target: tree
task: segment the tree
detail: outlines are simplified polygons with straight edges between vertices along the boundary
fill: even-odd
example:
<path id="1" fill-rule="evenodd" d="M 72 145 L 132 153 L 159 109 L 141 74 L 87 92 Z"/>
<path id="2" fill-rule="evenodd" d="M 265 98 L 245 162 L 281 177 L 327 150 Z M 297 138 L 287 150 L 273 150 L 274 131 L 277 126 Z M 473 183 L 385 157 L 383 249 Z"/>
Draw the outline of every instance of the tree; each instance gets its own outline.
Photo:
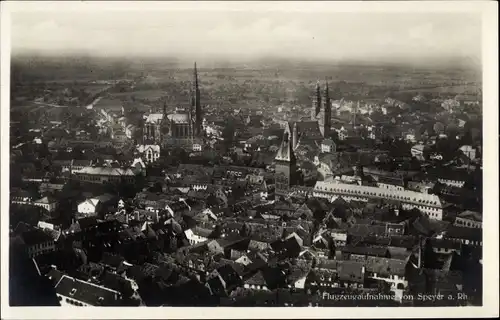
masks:
<path id="1" fill-rule="evenodd" d="M 444 125 L 440 122 L 436 122 L 433 127 L 434 132 L 439 135 L 440 134 L 444 133 L 444 127 L 445 129 Z"/>

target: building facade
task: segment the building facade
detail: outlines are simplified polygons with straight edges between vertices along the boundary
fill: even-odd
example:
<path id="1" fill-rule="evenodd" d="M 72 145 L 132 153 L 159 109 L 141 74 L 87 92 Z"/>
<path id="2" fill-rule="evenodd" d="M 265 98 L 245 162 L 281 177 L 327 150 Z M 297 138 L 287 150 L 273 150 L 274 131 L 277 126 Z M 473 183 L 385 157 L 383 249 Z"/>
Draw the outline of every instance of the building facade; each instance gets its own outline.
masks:
<path id="1" fill-rule="evenodd" d="M 341 197 L 347 201 L 355 200 L 358 201 L 367 201 L 370 199 L 383 199 L 401 202 L 402 208 L 410 210 L 414 208 L 419 209 L 431 219 L 442 220 L 443 212 L 443 207 L 440 198 L 436 195 L 404 190 L 393 190 L 368 186 L 363 186 L 333 182 L 318 181 L 314 188 L 313 196 L 318 197 L 327 198 L 332 200 Z"/>
<path id="2" fill-rule="evenodd" d="M 158 160 L 160 156 L 160 146 L 158 145 L 139 145 L 137 148 L 137 152 L 142 155 L 143 159 L 148 163 L 150 163 L 154 162 Z"/>

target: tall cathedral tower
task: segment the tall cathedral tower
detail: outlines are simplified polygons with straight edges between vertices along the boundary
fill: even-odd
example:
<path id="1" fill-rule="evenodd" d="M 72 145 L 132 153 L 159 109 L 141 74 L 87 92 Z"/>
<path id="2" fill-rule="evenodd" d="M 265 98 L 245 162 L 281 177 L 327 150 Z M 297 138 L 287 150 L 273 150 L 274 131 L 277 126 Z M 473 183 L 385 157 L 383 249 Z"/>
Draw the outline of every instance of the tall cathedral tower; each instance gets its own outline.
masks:
<path id="1" fill-rule="evenodd" d="M 311 112 L 311 119 L 312 121 L 316 121 L 317 119 L 317 117 L 321 110 L 321 93 L 319 81 L 318 83 L 317 81 L 313 97 Z"/>
<path id="2" fill-rule="evenodd" d="M 194 124 L 194 134 L 197 136 L 201 135 L 202 131 L 202 115 L 201 108 L 200 93 L 198 79 L 197 66 L 195 61 L 194 66 L 193 82 L 192 95 L 192 109 L 194 108 L 195 113 Z"/>
<path id="3" fill-rule="evenodd" d="M 291 186 L 295 184 L 296 180 L 297 170 L 296 162 L 296 158 L 293 150 L 291 138 L 290 136 L 292 132 L 289 124 L 285 131 L 283 140 L 275 158 L 275 190 L 276 198 L 279 198 L 281 196 L 286 196 Z"/>

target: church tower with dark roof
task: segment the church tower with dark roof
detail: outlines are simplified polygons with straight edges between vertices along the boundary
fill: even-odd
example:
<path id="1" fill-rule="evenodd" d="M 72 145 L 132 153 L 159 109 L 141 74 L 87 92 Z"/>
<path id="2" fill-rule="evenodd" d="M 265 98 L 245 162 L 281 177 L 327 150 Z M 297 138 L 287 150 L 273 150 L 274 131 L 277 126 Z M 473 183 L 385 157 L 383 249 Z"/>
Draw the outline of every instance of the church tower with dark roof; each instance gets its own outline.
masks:
<path id="1" fill-rule="evenodd" d="M 296 183 L 296 175 L 297 167 L 296 163 L 297 161 L 293 149 L 291 138 L 292 131 L 289 123 L 285 130 L 283 140 L 275 158 L 275 193 L 277 198 L 287 195 L 287 194 L 290 189 L 290 187 Z"/>

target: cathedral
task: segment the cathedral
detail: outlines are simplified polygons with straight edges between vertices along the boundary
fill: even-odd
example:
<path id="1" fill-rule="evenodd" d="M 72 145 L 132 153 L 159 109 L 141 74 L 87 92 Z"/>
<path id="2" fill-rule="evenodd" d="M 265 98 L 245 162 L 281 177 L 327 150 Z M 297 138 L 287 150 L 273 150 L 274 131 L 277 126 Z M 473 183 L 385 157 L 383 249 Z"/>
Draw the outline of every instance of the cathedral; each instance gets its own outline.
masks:
<path id="1" fill-rule="evenodd" d="M 291 187 L 296 183 L 298 175 L 297 166 L 297 161 L 295 153 L 301 146 L 307 145 L 319 149 L 322 141 L 330 137 L 332 110 L 331 100 L 329 94 L 329 89 L 327 81 L 322 94 L 319 83 L 317 83 L 314 91 L 311 112 L 311 119 L 309 120 L 290 123 L 286 126 L 283 140 L 275 158 L 275 192 L 277 197 L 283 196 L 287 195 Z"/>
<path id="2" fill-rule="evenodd" d="M 201 151 L 203 144 L 203 132 L 202 125 L 203 119 L 201 107 L 199 84 L 196 64 L 195 62 L 194 67 L 193 82 L 191 90 L 191 98 L 190 105 L 187 109 L 177 108 L 175 113 L 167 114 L 167 106 L 165 102 L 162 113 L 152 113 L 145 117 L 145 122 L 143 130 L 143 144 L 155 144 L 165 148 L 172 147 L 179 147 L 190 150 L 197 151 Z"/>
<path id="3" fill-rule="evenodd" d="M 323 139 L 329 138 L 331 133 L 331 123 L 332 111 L 331 100 L 329 94 L 329 89 L 327 81 L 322 94 L 319 82 L 316 85 L 312 99 L 312 104 L 310 120 L 294 122 L 292 126 L 292 145 L 294 150 L 301 145 L 310 145 L 317 147 Z"/>

